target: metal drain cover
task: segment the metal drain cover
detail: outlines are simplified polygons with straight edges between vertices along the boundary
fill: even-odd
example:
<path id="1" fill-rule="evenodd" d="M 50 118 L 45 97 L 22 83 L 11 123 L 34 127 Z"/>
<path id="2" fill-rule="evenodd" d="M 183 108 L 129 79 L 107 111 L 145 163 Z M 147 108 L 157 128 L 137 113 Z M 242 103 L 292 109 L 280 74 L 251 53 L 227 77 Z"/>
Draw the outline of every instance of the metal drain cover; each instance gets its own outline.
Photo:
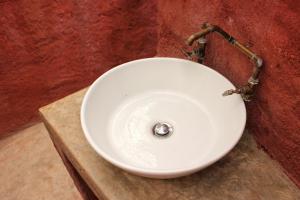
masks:
<path id="1" fill-rule="evenodd" d="M 170 124 L 166 123 L 161 123 L 159 122 L 155 124 L 153 128 L 153 133 L 155 136 L 162 137 L 166 137 L 170 136 L 173 132 L 174 130 L 172 126 Z"/>

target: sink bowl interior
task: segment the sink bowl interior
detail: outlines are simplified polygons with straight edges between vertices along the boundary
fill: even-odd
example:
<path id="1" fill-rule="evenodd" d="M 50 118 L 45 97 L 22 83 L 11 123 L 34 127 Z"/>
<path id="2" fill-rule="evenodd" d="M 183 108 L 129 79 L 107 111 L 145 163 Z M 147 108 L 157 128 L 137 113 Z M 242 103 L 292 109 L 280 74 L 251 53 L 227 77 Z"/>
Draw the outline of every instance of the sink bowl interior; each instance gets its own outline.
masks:
<path id="1" fill-rule="evenodd" d="M 245 104 L 239 94 L 223 98 L 222 93 L 226 90 L 235 87 L 226 78 L 215 71 L 203 65 L 186 60 L 171 58 L 149 58 L 129 62 L 114 68 L 97 79 L 88 90 L 82 104 L 81 117 L 82 126 L 86 137 L 91 146 L 104 158 L 115 165 L 133 173 L 144 176 L 158 178 L 171 178 L 190 174 L 211 164 L 219 159 L 231 150 L 240 138 L 244 129 L 246 118 Z M 153 126 L 160 121 L 170 124 L 174 132 L 166 137 L 159 137 L 153 134 Z"/>

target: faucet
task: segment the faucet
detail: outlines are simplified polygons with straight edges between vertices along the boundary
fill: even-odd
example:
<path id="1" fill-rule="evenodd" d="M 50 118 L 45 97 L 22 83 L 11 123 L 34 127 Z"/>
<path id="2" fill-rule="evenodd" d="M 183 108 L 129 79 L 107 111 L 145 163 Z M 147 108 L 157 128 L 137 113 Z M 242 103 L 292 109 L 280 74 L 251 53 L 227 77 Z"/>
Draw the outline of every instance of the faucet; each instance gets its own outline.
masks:
<path id="1" fill-rule="evenodd" d="M 253 62 L 255 66 L 250 78 L 249 78 L 247 83 L 243 86 L 236 89 L 231 89 L 224 92 L 222 96 L 226 96 L 234 94 L 240 94 L 244 101 L 250 101 L 254 93 L 255 88 L 259 82 L 258 78 L 263 65 L 263 59 L 258 56 L 250 50 L 240 43 L 233 37 L 227 33 L 222 29 L 218 26 L 207 23 L 202 24 L 202 31 L 193 34 L 187 39 L 186 44 L 192 46 L 195 41 L 197 41 L 198 45 L 196 49 L 191 52 L 186 52 L 188 51 L 183 50 L 183 52 L 186 56 L 191 57 L 196 56 L 199 63 L 203 63 L 205 54 L 206 43 L 206 39 L 205 37 L 207 34 L 215 32 L 221 35 L 226 40 L 231 44 L 238 49 L 245 55 Z"/>

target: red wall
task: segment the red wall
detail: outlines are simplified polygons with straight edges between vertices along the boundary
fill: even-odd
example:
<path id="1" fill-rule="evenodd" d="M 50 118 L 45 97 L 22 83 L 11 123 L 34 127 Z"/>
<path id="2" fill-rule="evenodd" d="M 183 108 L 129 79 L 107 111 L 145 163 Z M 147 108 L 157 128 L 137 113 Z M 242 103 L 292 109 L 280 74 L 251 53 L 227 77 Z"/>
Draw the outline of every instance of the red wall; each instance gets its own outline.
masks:
<path id="1" fill-rule="evenodd" d="M 38 120 L 38 108 L 88 85 L 101 74 L 117 64 L 143 57 L 153 57 L 156 53 L 156 45 L 157 41 L 156 24 L 156 3 L 150 2 L 121 0 L 104 2 L 96 0 L 79 1 L 26 0 L 20 1 L 0 1 L 0 133 L 0 138 L 27 124 Z"/>
<path id="2" fill-rule="evenodd" d="M 238 39 L 242 43 L 247 44 L 265 60 L 265 66 L 261 79 L 261 86 L 257 92 L 257 98 L 247 105 L 248 115 L 248 127 L 255 136 L 259 144 L 275 159 L 281 163 L 287 174 L 300 186 L 300 97 L 299 93 L 300 79 L 300 47 L 299 19 L 300 7 L 300 2 L 291 0 L 276 1 L 272 0 L 256 0 L 248 1 L 230 0 L 226 1 L 208 0 L 175 0 L 143 1 L 133 0 L 99 1 L 95 0 L 85 1 L 41 1 L 26 0 L 22 1 L 0 1 L 0 137 L 24 125 L 37 120 L 37 108 L 90 84 L 96 77 L 117 64 L 143 57 L 150 57 L 155 55 L 166 56 L 182 57 L 179 49 L 190 34 L 199 30 L 200 24 L 206 21 L 219 25 Z M 252 64 L 244 56 L 231 46 L 218 35 L 209 35 L 206 64 L 222 73 L 238 85 L 246 82 L 252 69 Z"/>

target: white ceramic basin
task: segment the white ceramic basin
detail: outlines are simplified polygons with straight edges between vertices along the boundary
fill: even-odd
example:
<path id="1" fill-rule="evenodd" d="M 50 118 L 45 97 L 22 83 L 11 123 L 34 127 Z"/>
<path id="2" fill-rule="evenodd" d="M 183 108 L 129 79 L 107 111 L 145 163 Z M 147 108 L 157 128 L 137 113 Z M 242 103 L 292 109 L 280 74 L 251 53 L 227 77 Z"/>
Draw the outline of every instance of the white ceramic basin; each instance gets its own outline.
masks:
<path id="1" fill-rule="evenodd" d="M 222 94 L 225 90 L 234 88 L 233 84 L 219 73 L 203 65 L 183 59 L 167 58 L 148 58 L 125 63 L 110 70 L 97 79 L 88 90 L 84 98 L 81 111 L 81 121 L 83 130 L 89 143 L 98 154 L 111 163 L 125 170 L 138 175 L 155 178 L 172 178 L 190 174 L 210 165 L 220 159 L 232 149 L 239 140 L 243 132 L 246 120 L 246 112 L 244 103 L 240 95 L 232 95 L 224 98 Z M 168 123 L 170 127 L 162 125 L 156 128 L 156 136 L 153 132 L 154 125 L 160 123 Z"/>

